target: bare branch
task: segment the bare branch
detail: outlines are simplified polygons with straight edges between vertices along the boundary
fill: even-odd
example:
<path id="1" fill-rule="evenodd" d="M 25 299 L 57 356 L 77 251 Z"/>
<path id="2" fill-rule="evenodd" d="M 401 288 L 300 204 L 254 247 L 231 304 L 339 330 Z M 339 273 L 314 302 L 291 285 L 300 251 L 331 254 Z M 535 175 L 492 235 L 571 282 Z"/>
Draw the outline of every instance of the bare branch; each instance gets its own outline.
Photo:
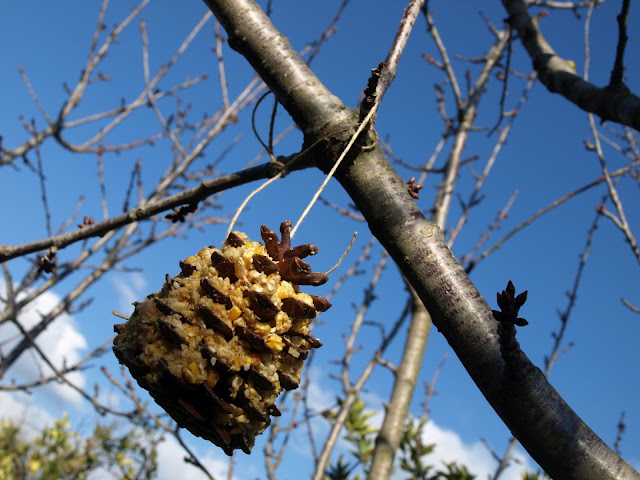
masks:
<path id="1" fill-rule="evenodd" d="M 616 215 L 610 214 L 603 206 L 599 207 L 598 211 L 610 219 L 621 230 L 635 257 L 640 265 L 640 248 L 636 239 L 631 230 L 625 214 L 622 202 L 614 185 L 608 170 L 599 138 L 599 135 L 594 120 L 593 115 L 589 114 L 589 122 L 594 139 L 595 145 L 595 151 L 599 160 L 604 179 L 607 185 L 609 196 L 616 210 Z"/>
<path id="2" fill-rule="evenodd" d="M 474 259 L 469 262 L 465 269 L 469 274 L 477 264 L 493 252 L 501 247 L 505 242 L 511 238 L 517 233 L 532 223 L 546 213 L 556 207 L 563 204 L 574 197 L 606 181 L 603 175 L 596 180 L 573 191 L 548 205 L 540 210 L 509 232 L 504 237 L 491 247 Z M 634 163 L 610 173 L 610 177 L 614 177 L 624 175 L 640 164 L 640 159 Z"/>
<path id="3" fill-rule="evenodd" d="M 287 38 L 279 33 L 269 19 L 253 0 L 204 0 L 227 31 L 230 47 L 242 54 L 249 62 L 273 92 L 301 129 L 306 134 L 325 129 L 322 136 L 326 135 L 326 122 L 336 125 L 348 119 L 350 114 L 342 102 L 326 89 L 292 47 Z"/>
<path id="4" fill-rule="evenodd" d="M 421 9 L 427 22 L 428 30 L 434 40 L 434 41 L 442 59 L 441 67 L 446 73 L 452 88 L 458 111 L 463 110 L 463 97 L 450 61 L 448 53 L 436 27 L 431 14 L 428 10 L 428 3 Z"/>
<path id="5" fill-rule="evenodd" d="M 62 234 L 26 244 L 14 246 L 0 246 L 0 262 L 49 248 L 53 246 L 61 249 L 71 244 L 91 237 L 102 236 L 111 231 L 126 225 L 146 219 L 157 214 L 185 204 L 193 204 L 203 200 L 215 193 L 262 178 L 268 178 L 272 170 L 267 165 L 262 165 L 210 180 L 204 180 L 200 185 L 184 191 L 138 207 L 123 214 L 69 233 Z"/>
<path id="6" fill-rule="evenodd" d="M 624 85 L 624 53 L 627 41 L 628 41 L 627 30 L 627 23 L 630 1 L 631 0 L 623 0 L 620 14 L 617 16 L 617 20 L 619 28 L 619 32 L 618 43 L 616 49 L 616 54 L 613 68 L 611 74 L 609 85 L 612 86 L 620 86 Z"/>
<path id="7" fill-rule="evenodd" d="M 380 102 L 386 91 L 395 77 L 400 58 L 404 50 L 411 32 L 425 0 L 411 0 L 403 12 L 403 16 L 400 25 L 390 49 L 385 60 L 385 67 L 382 73 L 382 76 L 376 90 L 377 101 Z"/>
<path id="8" fill-rule="evenodd" d="M 603 121 L 610 120 L 624 124 L 640 130 L 640 99 L 626 88 L 619 88 L 613 85 L 600 88 L 580 78 L 575 71 L 575 64 L 559 57 L 551 46 L 545 39 L 537 26 L 527 12 L 527 6 L 523 0 L 501 0 L 509 15 L 509 24 L 518 31 L 521 40 L 530 57 L 541 81 L 550 92 L 558 93 L 572 102 L 585 111 L 598 115 Z"/>
<path id="9" fill-rule="evenodd" d="M 628 302 L 626 299 L 622 298 L 621 300 L 624 305 L 632 311 L 636 313 L 640 313 L 640 308 L 637 307 Z"/>
<path id="10" fill-rule="evenodd" d="M 395 370 L 395 378 L 393 391 L 388 403 L 391 407 L 386 409 L 384 420 L 376 439 L 372 462 L 368 479 L 388 479 L 391 475 L 394 456 L 398 449 L 405 429 L 405 422 L 420 370 L 428 337 L 431 329 L 431 317 L 414 290 L 407 284 L 410 293 L 411 313 L 411 320 L 400 364 Z"/>

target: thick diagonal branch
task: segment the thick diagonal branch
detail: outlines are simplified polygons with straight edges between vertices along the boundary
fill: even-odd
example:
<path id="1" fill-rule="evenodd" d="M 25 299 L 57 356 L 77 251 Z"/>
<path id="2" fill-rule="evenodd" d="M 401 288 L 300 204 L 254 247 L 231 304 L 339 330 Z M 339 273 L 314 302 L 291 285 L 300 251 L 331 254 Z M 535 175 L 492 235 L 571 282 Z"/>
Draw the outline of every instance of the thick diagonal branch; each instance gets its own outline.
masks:
<path id="1" fill-rule="evenodd" d="M 571 409 L 517 346 L 510 351 L 506 362 L 501 351 L 496 321 L 489 306 L 479 293 L 449 249 L 440 229 L 426 219 L 378 146 L 364 150 L 341 167 L 336 173 L 337 178 L 365 217 L 371 230 L 399 266 L 432 316 L 433 322 L 449 343 L 483 394 L 508 427 L 533 457 L 553 479 L 640 479 L 640 475 L 607 446 Z M 280 101 L 299 124 L 308 142 L 349 127 L 350 121 L 339 101 L 326 90 L 308 69 L 297 69 L 300 61 L 285 40 L 252 0 L 206 0 L 234 40 L 234 45 L 258 70 Z M 305 79 L 306 86 L 296 81 L 292 86 L 290 75 Z M 248 40 L 257 36 L 258 41 Z"/>
<path id="2" fill-rule="evenodd" d="M 433 323 L 446 338 L 483 394 L 508 427 L 532 456 L 552 478 L 611 479 L 639 479 L 640 475 L 608 447 L 569 407 L 548 382 L 541 371 L 533 365 L 522 351 L 511 352 L 508 365 L 501 354 L 497 325 L 490 308 L 467 276 L 449 249 L 439 228 L 426 220 L 404 188 L 402 180 L 396 176 L 380 149 L 360 154 L 349 170 L 338 178 L 367 220 L 372 232 L 387 249 L 418 294 L 432 316 Z"/>
<path id="3" fill-rule="evenodd" d="M 321 83 L 293 48 L 287 38 L 276 29 L 263 11 L 251 0 L 204 0 L 226 30 L 229 38 L 229 45 L 245 57 L 273 92 L 304 133 L 314 136 L 318 132 L 334 131 L 332 126 L 341 125 L 349 113 L 348 109 Z"/>

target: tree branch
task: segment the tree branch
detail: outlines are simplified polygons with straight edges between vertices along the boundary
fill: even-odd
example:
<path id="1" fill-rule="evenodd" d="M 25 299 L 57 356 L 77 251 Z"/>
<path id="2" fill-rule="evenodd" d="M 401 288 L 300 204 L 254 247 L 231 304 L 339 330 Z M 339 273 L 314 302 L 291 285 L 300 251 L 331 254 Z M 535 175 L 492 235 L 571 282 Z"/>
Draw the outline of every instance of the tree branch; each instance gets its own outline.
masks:
<path id="1" fill-rule="evenodd" d="M 265 13 L 251 0 L 204 0 L 227 32 L 229 39 L 229 46 L 243 55 L 273 92 L 284 107 L 305 134 L 313 134 L 320 131 L 326 132 L 335 130 L 328 125 L 339 125 L 350 115 L 349 111 L 317 78 L 293 48 L 286 37 L 275 28 Z"/>
<path id="2" fill-rule="evenodd" d="M 622 4 L 621 13 L 617 16 L 617 20 L 619 28 L 619 32 L 618 43 L 616 49 L 616 54 L 613 68 L 611 74 L 610 81 L 610 85 L 624 85 L 624 52 L 628 38 L 627 33 L 627 26 L 628 12 L 630 4 L 630 0 L 623 0 Z"/>
<path id="3" fill-rule="evenodd" d="M 574 63 L 560 58 L 544 38 L 537 25 L 528 14 L 527 7 L 523 0 L 501 0 L 509 15 L 509 23 L 517 30 L 522 43 L 532 60 L 534 69 L 538 72 L 541 81 L 552 93 L 558 93 L 585 111 L 598 115 L 602 121 L 611 120 L 634 128 L 640 132 L 640 98 L 630 92 L 626 86 L 618 84 L 612 84 L 603 88 L 598 87 L 586 81 L 576 74 Z"/>
<path id="4" fill-rule="evenodd" d="M 431 313 L 434 324 L 445 337 L 483 394 L 505 423 L 532 456 L 552 478 L 611 479 L 639 479 L 640 475 L 610 449 L 570 408 L 520 349 L 514 350 L 508 364 L 501 354 L 497 325 L 490 308 L 467 276 L 449 249 L 440 229 L 426 220 L 381 152 L 377 150 L 362 153 L 347 172 L 338 178 L 367 220 L 372 232 L 387 249 Z"/>
<path id="5" fill-rule="evenodd" d="M 405 429 L 405 422 L 421 366 L 432 323 L 428 312 L 412 288 L 408 286 L 411 298 L 411 320 L 401 362 L 395 373 L 394 389 L 387 407 L 383 423 L 376 439 L 372 462 L 369 472 L 369 480 L 377 479 L 384 480 L 391 478 L 393 459 L 400 445 Z"/>
<path id="6" fill-rule="evenodd" d="M 75 231 L 53 236 L 40 240 L 21 245 L 11 246 L 0 245 L 0 262 L 52 247 L 63 248 L 78 241 L 97 236 L 102 236 L 110 231 L 135 222 L 140 221 L 167 210 L 187 204 L 195 204 L 215 193 L 256 180 L 269 177 L 272 172 L 270 165 L 265 164 L 214 179 L 202 181 L 198 186 L 164 198 L 158 201 L 134 208 L 125 213 L 104 221 L 95 223 Z"/>
<path id="7" fill-rule="evenodd" d="M 365 217 L 371 230 L 399 266 L 432 316 L 433 322 L 445 337 L 485 397 L 530 454 L 552 478 L 609 479 L 640 479 L 639 475 L 601 440 L 570 408 L 520 349 L 514 337 L 508 355 L 503 356 L 497 323 L 489 306 L 479 293 L 449 249 L 440 229 L 426 220 L 419 208 L 371 135 L 367 140 L 375 146 L 365 149 L 342 165 L 336 173 L 337 178 Z M 304 132 L 306 142 L 325 137 L 333 132 L 347 129 L 352 122 L 339 101 L 326 90 L 299 58 L 256 4 L 250 0 L 205 0 L 230 34 L 234 46 L 248 58 Z M 337 157 L 334 152 L 323 149 L 323 155 Z"/>

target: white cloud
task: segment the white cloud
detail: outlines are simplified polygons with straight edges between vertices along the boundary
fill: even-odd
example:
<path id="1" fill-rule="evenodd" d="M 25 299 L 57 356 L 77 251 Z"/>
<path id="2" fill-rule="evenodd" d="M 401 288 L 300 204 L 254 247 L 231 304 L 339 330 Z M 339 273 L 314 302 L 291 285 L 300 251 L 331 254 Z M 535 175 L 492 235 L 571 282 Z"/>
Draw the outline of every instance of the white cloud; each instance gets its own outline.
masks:
<path id="1" fill-rule="evenodd" d="M 88 345 L 86 339 L 79 331 L 73 317 L 67 313 L 63 313 L 36 338 L 36 343 L 56 368 L 71 365 L 80 360 Z M 6 374 L 6 378 L 14 379 L 19 383 L 37 380 L 43 376 L 50 376 L 53 372 L 41 359 L 32 348 L 25 351 Z M 23 328 L 28 329 L 34 326 L 60 302 L 61 298 L 54 293 L 47 291 L 42 294 L 20 311 L 18 318 Z M 80 395 L 65 385 L 57 382 L 53 382 L 40 388 L 39 394 L 48 395 L 48 400 L 58 404 L 58 406 L 77 407 L 81 401 Z M 16 326 L 12 323 L 6 323 L 0 327 L 0 338 L 8 341 L 3 344 L 3 350 L 6 354 L 22 338 Z M 66 377 L 82 389 L 86 384 L 86 376 L 81 372 L 73 372 Z"/>
<path id="2" fill-rule="evenodd" d="M 23 433 L 30 437 L 40 432 L 44 427 L 53 423 L 54 419 L 47 411 L 35 404 L 34 396 L 23 392 L 8 392 L 4 391 L 0 393 L 0 404 L 3 408 L 0 412 L 0 421 L 11 419 L 17 425 L 22 426 Z"/>
<path id="3" fill-rule="evenodd" d="M 322 411 L 334 405 L 337 397 L 336 393 L 330 388 L 323 384 L 326 380 L 326 371 L 316 366 L 312 366 L 309 372 L 309 378 L 310 380 L 308 390 L 308 405 L 311 410 L 317 412 Z"/>
<path id="4" fill-rule="evenodd" d="M 118 310 L 125 315 L 129 315 L 133 311 L 132 304 L 137 301 L 143 300 L 149 292 L 147 292 L 147 282 L 144 276 L 138 272 L 132 272 L 125 275 L 110 276 L 111 282 L 118 294 L 118 301 L 117 299 Z"/>
<path id="5" fill-rule="evenodd" d="M 456 462 L 467 467 L 467 469 L 479 479 L 491 478 L 497 466 L 497 462 L 491 455 L 486 446 L 479 441 L 469 444 L 465 443 L 456 432 L 440 427 L 430 420 L 425 427 L 423 434 L 423 443 L 428 444 L 435 444 L 435 448 L 428 458 L 429 463 L 434 465 L 438 468 L 443 467 L 443 462 Z M 500 478 L 504 480 L 521 480 L 523 470 L 532 469 L 524 455 L 516 452 L 515 456 L 521 463 L 513 464 L 505 470 Z"/>
<path id="6" fill-rule="evenodd" d="M 201 470 L 194 466 L 185 462 L 184 458 L 187 454 L 174 437 L 167 436 L 165 440 L 158 445 L 158 480 L 201 480 L 205 477 Z M 198 459 L 215 479 L 228 478 L 229 459 L 218 447 L 212 446 L 202 455 L 197 452 L 193 452 L 198 455 Z M 239 477 L 233 476 L 235 480 Z"/>

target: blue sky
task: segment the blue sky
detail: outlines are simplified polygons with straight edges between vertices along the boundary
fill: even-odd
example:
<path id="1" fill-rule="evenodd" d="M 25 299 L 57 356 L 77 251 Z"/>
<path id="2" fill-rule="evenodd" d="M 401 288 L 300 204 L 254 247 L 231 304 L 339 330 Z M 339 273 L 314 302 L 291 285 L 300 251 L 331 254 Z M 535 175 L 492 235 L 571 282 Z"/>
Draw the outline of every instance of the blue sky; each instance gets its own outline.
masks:
<path id="1" fill-rule="evenodd" d="M 620 304 L 621 297 L 640 305 L 638 264 L 619 231 L 607 219 L 601 219 L 565 340 L 574 344 L 558 362 L 550 378 L 558 391 L 603 439 L 612 444 L 620 412 L 625 410 L 627 427 L 622 446 L 623 456 L 638 468 L 640 461 L 640 420 L 637 339 L 640 334 L 640 318 Z M 469 251 L 516 189 L 519 193 L 507 219 L 489 241 L 489 245 L 541 208 L 601 175 L 597 157 L 583 147 L 590 135 L 586 113 L 536 83 L 482 192 L 487 196 L 475 210 L 452 249 L 460 258 Z M 74 86 L 85 60 L 101 2 L 46 2 L 24 1 L 0 5 L 1 129 L 4 147 L 12 148 L 27 139 L 18 115 L 46 124 L 17 73 L 21 64 L 49 115 L 55 116 L 64 96 L 63 81 Z M 531 324 L 518 332 L 518 339 L 528 356 L 541 368 L 559 323 L 556 311 L 564 309 L 588 230 L 605 190 L 602 186 L 586 192 L 543 217 L 477 266 L 470 277 L 493 306 L 496 292 L 512 279 L 518 290 L 529 289 L 529 299 L 522 312 Z M 222 243 L 226 226 L 220 224 L 157 244 L 127 263 L 137 271 L 110 273 L 87 293 L 94 303 L 78 314 L 64 320 L 68 334 L 46 340 L 52 345 L 71 344 L 66 356 L 80 355 L 111 336 L 114 309 L 126 312 L 126 304 L 160 288 L 165 273 L 177 274 L 179 261 L 205 245 Z M 442 337 L 433 329 L 420 380 L 428 381 L 445 354 L 449 354 L 430 405 L 435 438 L 479 472 L 492 469 L 487 453 L 482 457 L 481 437 L 501 453 L 510 435 L 476 388 Z M 395 154 L 412 164 L 425 162 L 440 139 L 443 128 L 432 89 L 444 75 L 421 58 L 423 53 L 440 58 L 420 17 L 399 66 L 398 75 L 381 106 L 376 127 L 380 137 L 389 140 Z M 319 78 L 349 106 L 355 106 L 372 68 L 385 58 L 404 6 L 399 2 L 353 0 L 312 66 Z M 71 215 L 81 194 L 85 198 L 80 214 L 102 218 L 95 155 L 64 152 L 50 141 L 42 147 L 54 231 Z M 138 19 L 122 35 L 99 69 L 113 79 L 91 85 L 72 119 L 118 106 L 122 97 L 129 101 L 144 89 Z M 19 244 L 46 236 L 38 179 L 17 161 L 18 170 L 5 166 L 0 177 L 0 193 L 5 200 L 1 244 Z M 372 270 L 350 281 L 333 298 L 334 307 L 323 315 L 315 332 L 325 344 L 314 361 L 317 403 L 324 407 L 340 389 L 328 375 L 344 346 L 342 335 L 353 320 L 353 304 L 360 304 Z M 242 231 L 257 239 L 261 223 L 275 228 L 284 219 L 296 220 L 323 178 L 319 170 L 294 173 L 258 195 L 240 218 Z M 345 272 L 371 238 L 367 226 L 344 218 L 323 205 L 316 205 L 296 236 L 297 243 L 314 242 L 321 250 L 313 260 L 314 270 L 325 271 L 337 261 L 355 230 L 360 231 L 356 244 L 334 278 Z M 164 89 L 208 71 L 209 78 L 180 95 L 184 103 L 191 103 L 194 120 L 215 111 L 221 103 L 216 60 L 211 51 L 213 27 L 209 23 L 160 85 Z M 206 10 L 203 3 L 153 0 L 143 13 L 150 39 L 150 66 L 153 73 L 166 62 Z M 474 1 L 433 2 L 429 6 L 451 56 L 479 57 L 487 51 L 492 39 Z M 109 215 L 120 213 L 132 165 L 141 158 L 147 191 L 171 161 L 170 143 L 160 140 L 155 146 L 104 157 Z M 272 20 L 299 50 L 318 37 L 334 16 L 340 1 L 304 2 L 276 0 Z M 598 85 L 607 84 L 617 36 L 615 19 L 620 2 L 607 2 L 596 11 L 591 26 L 591 65 L 589 78 Z M 584 65 L 584 22 L 564 10 L 541 19 L 542 31 L 561 56 L 574 60 L 580 73 Z M 226 130 L 208 149 L 201 165 L 216 158 L 241 134 L 241 139 L 217 169 L 223 174 L 241 170 L 261 149 L 250 130 L 248 110 L 238 124 Z M 389 324 L 401 309 L 402 285 L 395 266 L 388 264 L 367 320 Z M 151 111 L 142 111 L 107 137 L 108 143 L 126 142 L 160 129 Z M 245 60 L 225 45 L 225 66 L 232 99 L 251 79 L 252 73 Z M 41 408 L 48 397 L 49 413 L 55 417 L 71 407 L 92 419 L 90 407 L 52 388 L 29 408 Z M 477 125 L 492 126 L 498 117 L 501 84 L 493 80 L 481 105 Z M 374 409 L 387 399 L 392 376 L 380 368 L 366 386 L 366 399 Z M 472 168 L 481 171 L 497 139 L 477 131 L 469 141 L 465 156 L 479 155 Z M 640 68 L 635 63 L 640 45 L 636 32 L 631 29 L 627 55 L 627 82 L 632 91 L 640 91 Z M 618 184 L 632 229 L 638 227 L 637 185 L 626 179 Z M 220 195 L 218 215 L 229 218 L 254 184 Z M 358 342 L 366 348 L 354 361 L 354 375 L 358 374 L 379 336 L 377 328 L 365 328 Z M 261 474 L 260 441 L 252 457 L 237 456 L 237 473 Z M 126 16 L 136 2 L 122 1 L 109 6 L 106 23 L 111 26 Z M 426 211 L 432 204 L 439 177 L 431 174 L 418 202 Z M 227 460 L 216 448 L 195 440 L 198 450 L 220 469 Z M 506 14 L 498 1 L 483 4 L 483 13 L 499 27 Z M 527 75 L 531 69 L 530 61 L 516 42 L 511 67 Z M 276 153 L 286 155 L 299 150 L 301 134 L 294 132 L 277 147 Z M 344 207 L 350 202 L 334 180 L 323 196 Z M 515 106 L 526 81 L 511 77 L 507 108 Z M 279 472 L 311 468 L 303 456 L 286 460 Z M 628 160 L 605 145 L 610 171 L 626 165 Z M 474 181 L 469 170 L 462 168 L 459 186 L 464 199 Z M 81 143 L 96 126 L 71 131 L 66 138 Z M 462 86 L 465 68 L 477 73 L 477 66 L 453 59 Z M 8 263 L 16 279 L 28 264 L 23 258 Z M 394 341 L 387 358 L 398 362 L 403 338 Z M 80 379 L 88 385 L 103 380 L 96 368 Z M 266 136 L 268 107 L 258 113 L 258 128 Z M 25 361 L 12 375 L 20 379 L 34 371 Z M 281 130 L 291 121 L 281 108 L 275 125 Z M 419 413 L 424 391 L 418 388 L 411 411 Z M 116 370 L 116 360 L 107 355 L 95 363 Z M 632 8 L 629 25 L 638 25 L 640 13 Z M 448 141 L 436 165 L 442 165 L 452 144 Z M 460 211 L 456 201 L 449 218 L 455 223 Z M 160 106 L 170 112 L 175 100 L 167 99 Z M 407 179 L 414 174 L 398 165 L 399 173 Z M 447 86 L 447 113 L 453 112 Z M 376 249 L 368 268 L 380 258 Z M 63 295 L 66 282 L 55 294 Z M 330 291 L 332 281 L 321 292 Z"/>

